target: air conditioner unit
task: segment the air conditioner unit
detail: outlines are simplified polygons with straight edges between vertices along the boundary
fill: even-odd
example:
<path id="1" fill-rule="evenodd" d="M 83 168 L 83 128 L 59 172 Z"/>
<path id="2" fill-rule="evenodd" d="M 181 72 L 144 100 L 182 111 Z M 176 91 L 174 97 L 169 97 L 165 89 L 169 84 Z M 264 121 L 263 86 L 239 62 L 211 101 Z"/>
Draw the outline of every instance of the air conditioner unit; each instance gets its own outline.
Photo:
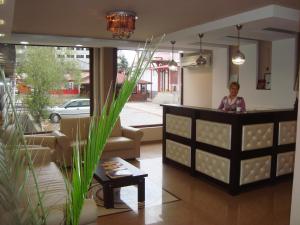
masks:
<path id="1" fill-rule="evenodd" d="M 206 50 L 202 56 L 206 58 L 207 62 L 205 65 L 198 65 L 197 62 L 196 62 L 199 56 L 199 53 L 195 53 L 187 54 L 183 55 L 183 57 L 181 57 L 181 66 L 184 67 L 211 67 L 212 65 L 212 51 L 210 51 Z"/>

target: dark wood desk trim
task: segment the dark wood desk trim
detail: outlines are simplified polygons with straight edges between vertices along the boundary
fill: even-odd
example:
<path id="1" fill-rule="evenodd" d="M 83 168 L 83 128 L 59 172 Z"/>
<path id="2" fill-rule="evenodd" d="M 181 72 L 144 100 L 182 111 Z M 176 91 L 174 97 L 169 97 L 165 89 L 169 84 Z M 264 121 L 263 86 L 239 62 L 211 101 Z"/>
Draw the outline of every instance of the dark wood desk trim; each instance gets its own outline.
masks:
<path id="1" fill-rule="evenodd" d="M 291 144 L 278 146 L 278 141 L 279 121 L 292 121 L 297 119 L 297 113 L 291 109 L 273 110 L 251 111 L 244 113 L 230 113 L 212 109 L 175 105 L 170 105 L 163 105 L 163 162 L 168 164 L 177 165 L 190 171 L 191 174 L 201 177 L 204 179 L 214 183 L 228 190 L 229 193 L 236 194 L 244 190 L 247 190 L 257 186 L 274 182 L 280 180 L 284 177 L 292 177 L 289 175 L 284 175 L 278 178 L 276 175 L 277 155 L 280 153 L 295 151 L 295 144 Z M 196 120 L 198 119 L 231 124 L 232 128 L 231 139 L 231 149 L 229 150 L 196 141 Z M 200 172 L 195 170 L 195 157 L 197 148 L 216 155 L 226 158 L 230 160 L 230 180 L 229 184 L 224 183 Z M 242 129 L 243 125 L 259 124 L 262 123 L 274 123 L 273 142 L 273 146 L 266 148 L 257 150 L 243 151 L 241 150 L 242 140 Z M 240 173 L 241 161 L 244 160 L 269 155 L 271 156 L 271 178 L 269 179 L 248 184 L 240 185 Z M 190 139 L 166 132 L 166 114 L 188 117 L 192 119 L 192 135 Z M 166 157 L 166 139 L 168 139 L 191 147 L 191 168 L 186 167 Z"/>
<path id="2" fill-rule="evenodd" d="M 122 159 L 118 157 L 114 157 L 116 158 L 112 158 L 104 160 L 100 160 L 99 165 L 96 170 L 94 174 L 94 178 L 103 186 L 103 190 L 104 206 L 107 208 L 113 208 L 114 206 L 114 198 L 113 189 L 127 186 L 136 185 L 138 186 L 138 202 L 144 202 L 145 200 L 145 179 L 148 175 L 136 167 Z M 134 175 L 113 179 L 112 179 L 107 176 L 106 177 L 106 172 L 102 166 L 102 163 L 106 161 L 115 161 L 123 164 L 123 166 L 127 168 Z"/>

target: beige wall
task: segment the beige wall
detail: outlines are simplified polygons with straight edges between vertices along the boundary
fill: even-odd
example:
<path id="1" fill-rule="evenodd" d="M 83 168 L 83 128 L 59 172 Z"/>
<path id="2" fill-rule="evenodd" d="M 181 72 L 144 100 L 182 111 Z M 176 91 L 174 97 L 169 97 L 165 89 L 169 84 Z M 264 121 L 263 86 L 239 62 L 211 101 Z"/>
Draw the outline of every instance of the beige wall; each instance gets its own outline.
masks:
<path id="1" fill-rule="evenodd" d="M 257 53 L 258 49 L 254 46 L 245 46 L 245 53 L 249 52 L 249 63 L 242 66 L 240 70 L 240 79 L 241 87 L 240 94 L 245 97 L 249 108 L 257 109 L 266 108 L 286 108 L 293 107 L 296 95 L 293 89 L 295 76 L 295 39 L 287 39 L 283 40 L 273 41 L 272 46 L 272 52 L 271 61 L 272 65 L 271 84 L 271 90 L 256 90 L 257 73 L 258 69 L 257 60 Z"/>
<path id="2" fill-rule="evenodd" d="M 185 68 L 183 72 L 184 73 L 183 78 L 183 86 L 184 84 L 183 91 L 183 98 L 184 96 L 183 103 L 184 105 L 202 107 L 211 107 L 212 103 L 212 69 L 210 68 L 202 68 L 199 67 L 195 68 Z"/>
<path id="3" fill-rule="evenodd" d="M 272 55 L 271 59 L 272 65 L 271 86 L 271 90 L 257 90 L 256 86 L 258 67 L 257 53 L 258 49 L 255 44 L 241 46 L 241 51 L 246 55 L 246 63 L 240 67 L 240 83 L 241 87 L 239 95 L 244 97 L 247 109 L 285 108 L 289 108 L 293 107 L 296 95 L 293 89 L 295 74 L 295 38 L 273 41 L 272 46 Z M 228 53 L 222 50 L 214 51 L 213 87 L 213 102 L 212 107 L 217 108 L 222 97 L 228 94 L 227 84 L 228 80 L 228 72 L 225 65 L 228 64 Z M 223 60 L 223 66 L 221 63 Z"/>
<path id="4" fill-rule="evenodd" d="M 228 49 L 226 48 L 215 48 L 213 52 L 213 66 L 212 87 L 212 108 L 217 108 L 219 105 L 223 97 L 228 94 L 227 84 L 228 82 L 229 63 L 228 58 Z"/>

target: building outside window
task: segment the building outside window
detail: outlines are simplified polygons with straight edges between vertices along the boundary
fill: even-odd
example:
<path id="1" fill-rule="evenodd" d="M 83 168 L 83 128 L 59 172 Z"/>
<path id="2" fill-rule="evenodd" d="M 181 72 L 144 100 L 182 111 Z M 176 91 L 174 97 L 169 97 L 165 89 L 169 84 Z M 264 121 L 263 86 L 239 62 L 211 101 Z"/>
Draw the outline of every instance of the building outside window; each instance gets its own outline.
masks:
<path id="1" fill-rule="evenodd" d="M 158 125 L 162 124 L 162 108 L 159 104 L 172 103 L 180 103 L 180 88 L 181 83 L 179 74 L 180 70 L 174 72 L 169 70 L 168 63 L 171 58 L 171 52 L 158 52 L 154 56 L 149 66 L 142 76 L 131 96 L 128 102 L 121 113 L 121 123 L 128 126 L 143 126 Z M 118 50 L 117 88 L 121 86 L 125 79 L 130 66 L 132 63 L 135 55 L 135 51 L 125 50 Z M 179 54 L 174 54 L 174 58 L 178 63 L 179 59 Z"/>
<path id="2" fill-rule="evenodd" d="M 40 128 L 37 130 L 24 130 L 29 133 L 36 132 L 46 132 L 60 129 L 59 124 L 60 119 L 71 115 L 63 112 L 67 107 L 63 107 L 77 100 L 79 106 L 76 112 L 72 112 L 73 116 L 78 117 L 89 116 L 89 109 L 90 87 L 90 72 L 89 74 L 90 63 L 89 59 L 85 59 L 83 54 L 79 54 L 74 50 L 70 51 L 71 47 L 55 47 L 29 46 L 25 47 L 20 45 L 10 45 L 15 53 L 12 53 L 16 73 L 12 78 L 11 83 L 15 87 L 12 91 L 14 98 L 15 105 L 19 114 L 23 116 L 33 115 L 34 111 L 35 109 L 27 103 L 35 97 L 39 92 L 39 88 L 42 88 L 43 92 L 48 94 L 39 97 L 45 102 L 41 109 L 44 113 L 38 121 L 32 116 L 28 123 L 36 124 L 39 120 L 39 126 L 27 126 Z M 81 56 L 80 60 L 76 59 L 75 55 Z M 31 70 L 21 68 L 35 68 Z M 84 110 L 81 110 L 81 105 L 84 106 Z M 67 67 L 68 62 L 73 62 Z M 37 53 L 40 57 L 34 57 Z M 52 60 L 44 60 L 51 58 L 52 56 Z M 39 68 L 41 68 L 41 72 L 38 72 Z"/>

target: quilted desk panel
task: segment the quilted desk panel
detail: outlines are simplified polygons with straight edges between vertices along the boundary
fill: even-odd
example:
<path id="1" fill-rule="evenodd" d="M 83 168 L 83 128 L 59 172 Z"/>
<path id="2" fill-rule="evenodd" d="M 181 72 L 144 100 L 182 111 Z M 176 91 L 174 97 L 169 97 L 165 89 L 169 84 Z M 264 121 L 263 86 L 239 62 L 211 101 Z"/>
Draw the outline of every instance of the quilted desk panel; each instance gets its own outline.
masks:
<path id="1" fill-rule="evenodd" d="M 292 173 L 294 169 L 294 152 L 287 152 L 285 153 L 281 153 L 277 155 L 277 161 L 276 176 L 279 176 Z"/>
<path id="2" fill-rule="evenodd" d="M 226 158 L 213 154 L 197 149 L 196 150 L 196 161 L 195 166 L 196 170 L 214 178 L 221 181 L 225 183 L 229 183 L 230 177 L 230 160 Z"/>
<path id="3" fill-rule="evenodd" d="M 242 185 L 270 178 L 271 168 L 271 156 L 263 156 L 265 157 L 251 158 L 253 159 L 243 160 L 241 161 L 240 180 L 240 185 Z"/>
<path id="4" fill-rule="evenodd" d="M 273 143 L 273 136 L 274 124 L 272 123 L 265 123 L 261 124 L 243 125 L 242 144 L 242 151 L 254 150 L 263 148 L 272 147 Z"/>
<path id="5" fill-rule="evenodd" d="M 191 167 L 191 149 L 189 146 L 167 139 L 166 142 L 166 157 L 177 162 L 186 166 Z"/>
<path id="6" fill-rule="evenodd" d="M 230 124 L 214 122 L 203 120 L 197 120 L 196 123 L 196 139 L 198 142 L 202 142 L 211 145 L 223 148 L 229 150 L 231 149 L 231 126 Z"/>
<path id="7" fill-rule="evenodd" d="M 191 139 L 191 133 L 192 119 L 188 117 L 166 114 L 166 132 L 170 133 L 187 138 Z"/>
<path id="8" fill-rule="evenodd" d="M 296 129 L 297 125 L 296 121 L 283 121 L 285 122 L 280 122 L 279 125 L 278 145 L 291 144 L 295 143 L 296 141 Z"/>

